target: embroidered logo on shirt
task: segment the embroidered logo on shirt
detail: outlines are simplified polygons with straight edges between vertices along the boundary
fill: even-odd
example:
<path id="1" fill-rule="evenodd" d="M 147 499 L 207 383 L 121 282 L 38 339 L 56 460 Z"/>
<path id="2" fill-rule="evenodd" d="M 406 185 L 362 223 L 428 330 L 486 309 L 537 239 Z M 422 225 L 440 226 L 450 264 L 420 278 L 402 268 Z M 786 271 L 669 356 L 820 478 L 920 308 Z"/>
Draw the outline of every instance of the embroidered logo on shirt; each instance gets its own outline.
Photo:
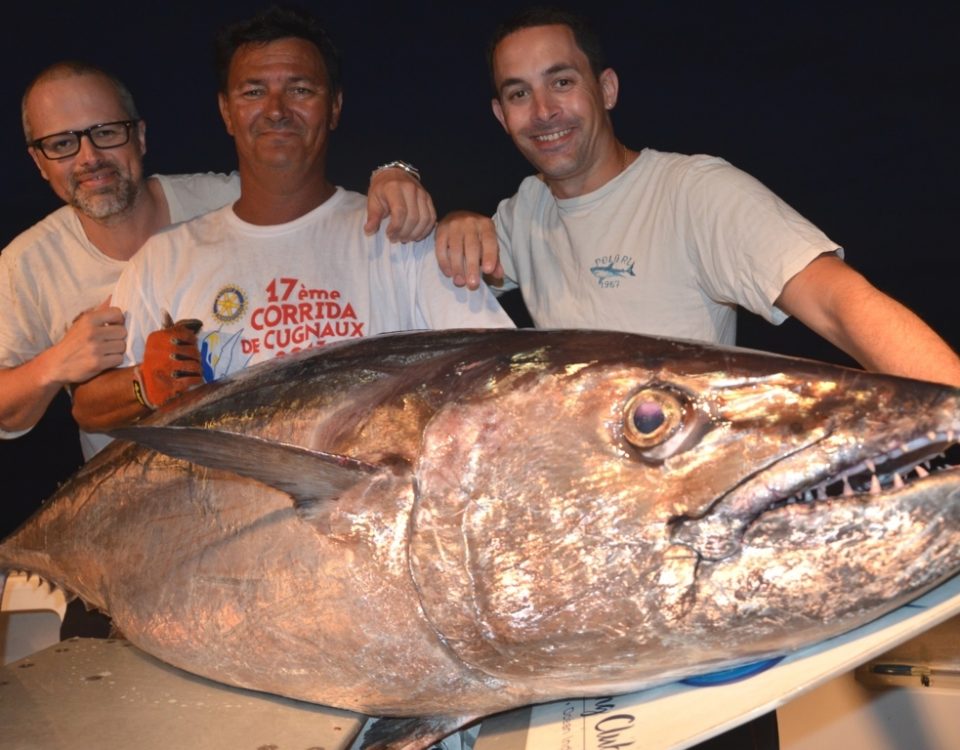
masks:
<path id="1" fill-rule="evenodd" d="M 614 256 L 606 256 L 595 259 L 595 265 L 589 269 L 597 280 L 599 285 L 604 288 L 612 288 L 619 287 L 621 278 L 628 276 L 635 276 L 634 268 L 635 262 L 632 257 L 618 254 Z"/>
<path id="2" fill-rule="evenodd" d="M 236 286 L 229 285 L 224 287 L 217 293 L 213 305 L 213 315 L 220 323 L 229 324 L 243 317 L 248 305 L 248 296 L 244 291 Z"/>

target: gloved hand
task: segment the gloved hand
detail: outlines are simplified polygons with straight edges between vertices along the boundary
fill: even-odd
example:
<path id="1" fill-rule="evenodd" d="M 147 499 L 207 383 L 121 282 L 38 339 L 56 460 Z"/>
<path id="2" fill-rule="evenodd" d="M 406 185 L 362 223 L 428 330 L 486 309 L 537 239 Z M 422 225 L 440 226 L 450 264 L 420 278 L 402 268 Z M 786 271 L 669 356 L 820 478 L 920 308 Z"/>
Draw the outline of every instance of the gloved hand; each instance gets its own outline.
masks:
<path id="1" fill-rule="evenodd" d="M 163 328 L 149 334 L 146 341 L 143 362 L 135 367 L 134 389 L 139 402 L 150 409 L 155 409 L 187 390 L 203 383 L 199 351 L 197 344 L 197 333 L 202 326 L 202 321 L 194 319 L 184 319 L 174 323 L 168 313 L 164 312 Z"/>

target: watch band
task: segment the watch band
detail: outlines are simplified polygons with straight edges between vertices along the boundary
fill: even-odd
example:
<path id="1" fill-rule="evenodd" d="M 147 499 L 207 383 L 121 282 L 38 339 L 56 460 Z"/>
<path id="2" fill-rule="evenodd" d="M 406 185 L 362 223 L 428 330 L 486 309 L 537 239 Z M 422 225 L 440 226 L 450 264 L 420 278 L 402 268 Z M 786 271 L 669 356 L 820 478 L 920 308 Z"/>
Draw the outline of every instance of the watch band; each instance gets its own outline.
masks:
<path id="1" fill-rule="evenodd" d="M 411 175 L 419 181 L 421 180 L 420 171 L 412 165 L 406 162 L 399 160 L 395 160 L 386 163 L 379 166 L 371 172 L 371 177 L 379 171 L 392 168 L 399 168 Z"/>

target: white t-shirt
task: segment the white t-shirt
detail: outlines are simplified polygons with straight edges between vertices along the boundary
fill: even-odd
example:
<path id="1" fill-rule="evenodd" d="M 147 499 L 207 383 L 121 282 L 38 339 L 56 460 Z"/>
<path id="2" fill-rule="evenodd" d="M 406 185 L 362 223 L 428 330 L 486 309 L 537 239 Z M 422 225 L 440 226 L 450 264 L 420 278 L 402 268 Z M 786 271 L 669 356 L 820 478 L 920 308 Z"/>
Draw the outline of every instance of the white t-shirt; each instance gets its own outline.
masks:
<path id="1" fill-rule="evenodd" d="M 109 296 L 127 262 L 113 259 L 103 254 L 88 240 L 74 209 L 64 205 L 15 238 L 0 254 L 0 367 L 14 367 L 25 363 L 60 340 L 79 314 L 100 304 Z M 238 175 L 204 174 L 168 176 L 157 175 L 168 203 L 172 222 L 180 222 L 232 202 L 240 195 Z M 109 437 L 81 432 L 81 446 L 87 459 L 109 442 Z M 10 438 L 25 434 L 25 430 L 13 433 L 0 431 L 0 438 Z"/>
<path id="2" fill-rule="evenodd" d="M 205 378 L 209 382 L 266 359 L 341 340 L 386 332 L 429 328 L 512 327 L 512 322 L 486 287 L 477 293 L 457 288 L 440 271 L 435 259 L 432 235 L 421 243 L 395 244 L 386 239 L 383 230 L 370 237 L 363 233 L 367 201 L 363 195 L 338 188 L 332 197 L 306 215 L 283 225 L 256 226 L 240 220 L 229 206 L 157 234 L 148 241 L 124 271 L 113 294 L 114 303 L 127 311 L 128 342 L 125 365 L 142 361 L 147 336 L 162 326 L 164 310 L 175 320 L 194 318 L 204 322 L 198 338 Z"/>
<path id="3" fill-rule="evenodd" d="M 787 316 L 773 305 L 788 280 L 819 255 L 843 250 L 758 181 L 720 158 L 664 153 L 645 148 L 625 171 L 593 193 L 558 201 L 538 177 L 525 178 L 516 195 L 500 203 L 495 220 L 508 289 L 518 286 L 537 327 L 602 328 L 731 344 L 735 343 L 737 304 L 777 324 Z"/>

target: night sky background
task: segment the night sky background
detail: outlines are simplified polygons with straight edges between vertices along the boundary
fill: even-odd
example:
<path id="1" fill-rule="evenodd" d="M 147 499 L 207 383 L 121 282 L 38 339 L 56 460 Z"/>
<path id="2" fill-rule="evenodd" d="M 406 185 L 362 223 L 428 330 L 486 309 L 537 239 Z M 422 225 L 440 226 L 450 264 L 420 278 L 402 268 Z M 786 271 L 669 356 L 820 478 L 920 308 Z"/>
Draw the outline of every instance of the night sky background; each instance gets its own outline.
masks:
<path id="1" fill-rule="evenodd" d="M 916 311 L 957 349 L 956 300 L 958 125 L 955 115 L 958 83 L 958 17 L 953 3 L 719 2 L 594 2 L 567 2 L 564 6 L 590 15 L 604 40 L 609 64 L 620 74 L 620 101 L 613 114 L 618 135 L 630 147 L 720 155 L 760 179 L 846 249 L 847 260 L 878 286 Z M 490 1 L 483 4 L 304 2 L 324 23 L 344 57 L 344 111 L 330 148 L 329 173 L 337 184 L 363 191 L 373 166 L 400 157 L 420 167 L 440 213 L 463 207 L 491 214 L 531 170 L 493 118 L 484 55 L 486 41 L 498 21 L 526 4 Z M 0 161 L 3 165 L 0 246 L 60 205 L 24 149 L 19 107 L 24 87 L 41 68 L 63 58 L 82 58 L 106 67 L 128 84 L 148 125 L 146 172 L 227 171 L 235 167 L 235 153 L 218 115 L 211 43 L 215 28 L 261 9 L 265 2 L 170 2 L 105 4 L 49 1 L 0 10 Z M 13 527 L 80 462 L 72 425 L 62 403 L 28 437 L 0 443 L 0 533 Z M 850 360 L 791 320 L 777 329 L 745 313 L 740 317 L 739 344 L 847 364 Z"/>

